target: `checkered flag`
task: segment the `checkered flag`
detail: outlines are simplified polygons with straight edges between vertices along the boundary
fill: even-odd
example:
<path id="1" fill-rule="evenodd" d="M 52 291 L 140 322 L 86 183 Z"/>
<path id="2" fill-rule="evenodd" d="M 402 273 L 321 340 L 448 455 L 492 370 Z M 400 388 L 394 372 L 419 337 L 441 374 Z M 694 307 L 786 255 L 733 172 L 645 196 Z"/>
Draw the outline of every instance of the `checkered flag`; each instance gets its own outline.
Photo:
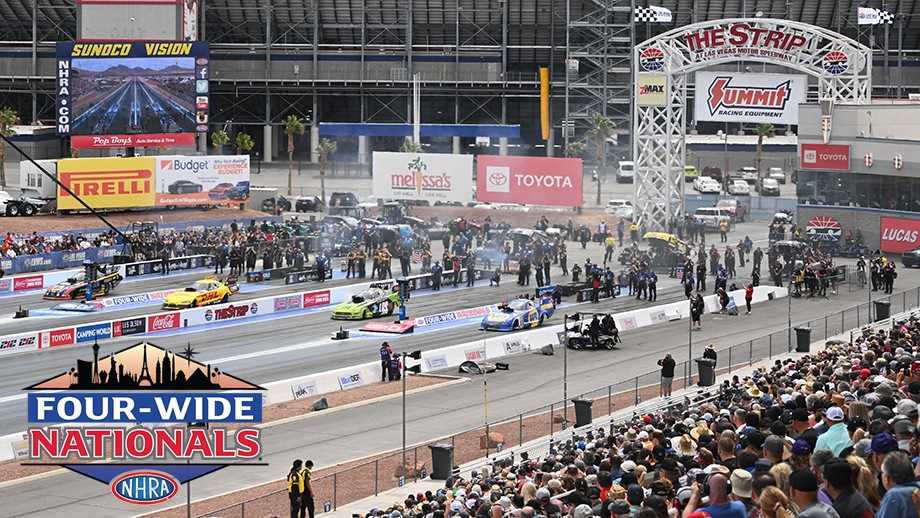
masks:
<path id="1" fill-rule="evenodd" d="M 670 10 L 662 7 L 654 6 L 650 6 L 647 7 L 637 6 L 634 13 L 635 17 L 634 19 L 636 23 L 649 22 L 672 22 L 672 14 Z"/>
<path id="2" fill-rule="evenodd" d="M 893 24 L 895 18 L 895 14 L 888 12 L 889 11 L 878 10 L 879 22 L 881 24 Z"/>

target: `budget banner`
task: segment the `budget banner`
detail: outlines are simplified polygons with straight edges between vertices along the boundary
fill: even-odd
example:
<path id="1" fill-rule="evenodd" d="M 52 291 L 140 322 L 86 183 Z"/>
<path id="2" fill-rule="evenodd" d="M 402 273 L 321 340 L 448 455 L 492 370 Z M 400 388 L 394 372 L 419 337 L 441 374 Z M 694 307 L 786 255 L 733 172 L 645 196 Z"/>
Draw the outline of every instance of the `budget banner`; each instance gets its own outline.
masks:
<path id="1" fill-rule="evenodd" d="M 373 193 L 377 198 L 392 199 L 425 200 L 433 203 L 439 201 L 453 201 L 465 203 L 472 200 L 472 186 L 473 156 L 467 155 L 378 152 L 373 152 Z"/>
<path id="2" fill-rule="evenodd" d="M 107 209 L 141 207 L 153 207 L 155 203 L 154 182 L 154 157 L 114 157 L 110 158 L 89 158 L 63 159 L 58 161 L 58 180 L 94 209 Z M 58 185 L 57 201 L 59 210 L 85 210 L 84 206 Z"/>
<path id="3" fill-rule="evenodd" d="M 229 198 L 230 189 L 242 182 L 247 186 L 250 179 L 250 157 L 246 155 L 234 155 L 230 156 L 165 156 L 155 157 L 156 166 L 155 175 L 156 205 L 161 207 L 177 205 L 200 205 L 216 203 L 240 203 L 249 199 L 235 201 Z"/>
<path id="4" fill-rule="evenodd" d="M 579 207 L 583 205 L 582 164 L 581 159 L 532 157 L 496 156 L 482 155 L 477 158 L 477 201 L 483 202 L 575 207 Z"/>

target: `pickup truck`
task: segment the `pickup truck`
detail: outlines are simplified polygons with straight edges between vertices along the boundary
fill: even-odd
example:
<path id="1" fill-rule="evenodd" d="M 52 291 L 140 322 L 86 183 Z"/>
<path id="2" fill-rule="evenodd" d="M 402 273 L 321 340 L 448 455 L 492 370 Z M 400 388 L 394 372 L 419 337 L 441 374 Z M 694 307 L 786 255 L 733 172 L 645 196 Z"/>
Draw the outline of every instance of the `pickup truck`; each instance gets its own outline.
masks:
<path id="1" fill-rule="evenodd" d="M 727 199 L 722 199 L 717 203 L 716 208 L 727 209 L 729 212 L 732 220 L 738 222 L 744 222 L 748 208 L 739 200 L 735 198 L 731 198 Z"/>
<path id="2" fill-rule="evenodd" d="M 702 220 L 706 222 L 706 230 L 712 232 L 718 232 L 720 222 L 725 220 L 731 227 L 732 219 L 727 209 L 715 207 L 700 207 L 695 211 L 694 216 L 697 220 Z"/>

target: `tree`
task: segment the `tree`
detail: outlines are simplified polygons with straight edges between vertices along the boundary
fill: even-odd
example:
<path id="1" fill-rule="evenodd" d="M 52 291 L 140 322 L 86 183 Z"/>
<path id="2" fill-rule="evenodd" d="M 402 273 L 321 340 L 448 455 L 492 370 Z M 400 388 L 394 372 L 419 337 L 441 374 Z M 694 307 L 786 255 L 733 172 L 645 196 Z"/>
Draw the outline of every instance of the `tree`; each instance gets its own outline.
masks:
<path id="1" fill-rule="evenodd" d="M 289 169 L 287 183 L 287 195 L 292 195 L 292 177 L 293 165 L 294 139 L 295 135 L 301 135 L 305 133 L 304 119 L 292 114 L 287 117 L 283 120 L 284 134 L 288 136 L 288 141 Z"/>
<path id="2" fill-rule="evenodd" d="M 241 132 L 237 134 L 235 144 L 236 142 L 237 154 L 238 156 L 244 152 L 248 153 L 254 146 L 251 136 L 245 133 Z"/>
<path id="3" fill-rule="evenodd" d="M 422 152 L 422 146 L 409 137 L 405 137 L 404 141 L 400 147 L 398 152 L 417 153 Z"/>
<path id="4" fill-rule="evenodd" d="M 758 179 L 761 178 L 762 147 L 764 138 L 775 138 L 775 127 L 770 123 L 759 123 L 755 129 L 755 133 L 758 137 L 756 151 L 756 166 Z"/>
<path id="5" fill-rule="evenodd" d="M 212 145 L 215 149 L 216 154 L 220 154 L 220 152 L 223 146 L 230 143 L 230 138 L 226 131 L 221 130 L 221 131 L 216 132 L 211 135 L 211 141 Z"/>
<path id="6" fill-rule="evenodd" d="M 327 138 L 322 138 L 319 145 L 316 150 L 319 158 L 321 187 L 321 201 L 324 207 L 326 204 L 325 189 L 324 178 L 329 156 L 337 151 L 337 143 Z"/>
<path id="7" fill-rule="evenodd" d="M 11 108 L 7 107 L 3 107 L 0 111 L 0 134 L 4 137 L 9 137 L 15 134 L 12 126 L 16 124 L 19 120 L 17 112 Z M 0 188 L 6 188 L 5 166 L 6 140 L 0 138 Z"/>
<path id="8" fill-rule="evenodd" d="M 604 166 L 604 159 L 606 152 L 606 139 L 612 135 L 615 125 L 611 119 L 599 113 L 596 113 L 591 116 L 590 127 L 586 133 L 588 137 L 594 139 L 596 150 L 596 167 L 600 168 L 602 177 L 606 182 L 606 169 Z M 596 204 L 601 205 L 601 181 L 599 177 L 597 184 Z"/>
<path id="9" fill-rule="evenodd" d="M 571 141 L 566 147 L 564 151 L 566 157 L 570 158 L 574 158 L 579 156 L 585 151 L 585 146 L 583 142 L 577 141 Z"/>

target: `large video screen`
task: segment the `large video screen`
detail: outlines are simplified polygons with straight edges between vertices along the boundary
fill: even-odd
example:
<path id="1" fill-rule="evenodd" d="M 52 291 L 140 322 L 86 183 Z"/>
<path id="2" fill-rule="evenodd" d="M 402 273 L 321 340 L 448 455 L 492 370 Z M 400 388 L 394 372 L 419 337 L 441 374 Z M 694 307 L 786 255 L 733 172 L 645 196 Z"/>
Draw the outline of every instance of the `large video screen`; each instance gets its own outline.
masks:
<path id="1" fill-rule="evenodd" d="M 207 131 L 209 103 L 208 89 L 209 63 L 208 42 L 146 43 L 127 42 L 123 43 L 57 43 L 57 134 L 72 136 L 72 147 L 81 148 L 176 146 L 194 145 L 194 132 Z"/>

